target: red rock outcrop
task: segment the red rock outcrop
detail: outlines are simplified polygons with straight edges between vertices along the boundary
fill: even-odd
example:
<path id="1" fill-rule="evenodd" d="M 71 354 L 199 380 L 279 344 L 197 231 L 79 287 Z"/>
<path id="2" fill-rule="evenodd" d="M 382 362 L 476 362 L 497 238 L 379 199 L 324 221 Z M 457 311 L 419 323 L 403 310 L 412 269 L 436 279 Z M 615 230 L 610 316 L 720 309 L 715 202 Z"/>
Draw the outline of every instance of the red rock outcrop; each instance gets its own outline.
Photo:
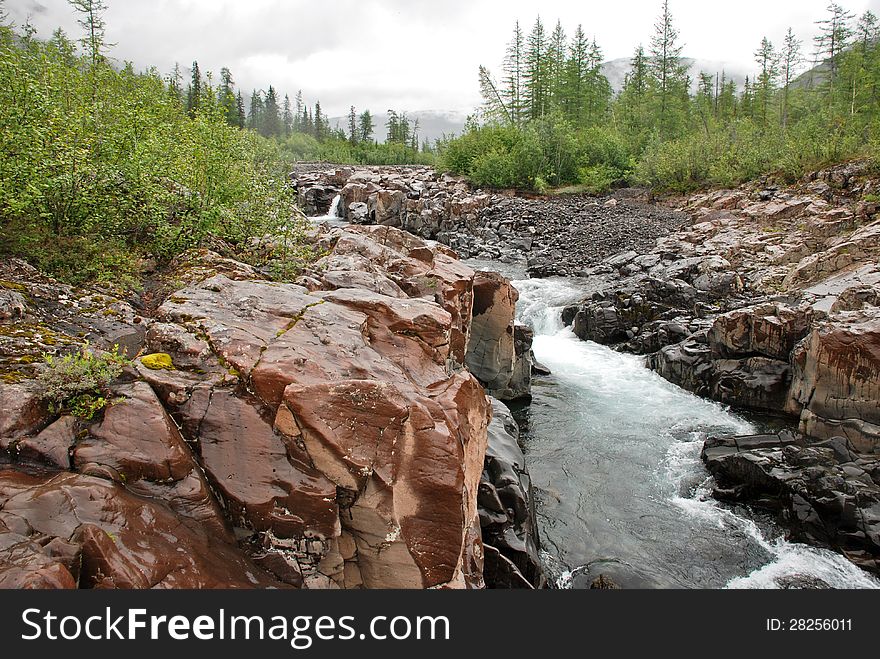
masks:
<path id="1" fill-rule="evenodd" d="M 83 474 L 106 478 L 121 484 L 130 491 L 143 496 L 160 498 L 174 511 L 183 516 L 198 520 L 207 526 L 219 537 L 230 539 L 222 515 L 199 467 L 174 422 L 168 415 L 151 387 L 142 381 L 118 386 L 114 392 L 120 398 L 107 409 L 102 420 L 89 428 L 87 436 L 76 441 L 72 449 L 72 460 L 75 470 Z"/>
<path id="2" fill-rule="evenodd" d="M 798 347 L 793 357 L 794 375 L 789 410 L 800 415 L 800 431 L 814 437 L 830 437 L 839 436 L 847 438 L 855 449 L 867 453 L 880 453 L 880 332 L 880 315 L 874 307 L 874 313 L 848 312 L 837 314 L 814 329 L 806 341 Z"/>
<path id="3" fill-rule="evenodd" d="M 477 500 L 492 409 L 482 385 L 464 368 L 472 333 L 475 273 L 448 250 L 390 226 L 336 230 L 322 238 L 329 253 L 301 278 L 304 286 L 265 281 L 251 268 L 208 252 L 195 253 L 174 265 L 186 286 L 167 297 L 150 320 L 132 319 L 146 348 L 113 386 L 111 404 L 91 421 L 54 416 L 27 384 L 4 384 L 0 402 L 6 411 L 0 431 L 7 469 L 0 473 L 0 583 L 18 587 L 263 587 L 288 585 L 316 588 L 462 588 L 483 586 L 483 551 Z M 489 315 L 505 336 L 504 373 L 514 367 L 517 341 L 513 331 L 513 303 L 493 309 Z M 406 201 L 388 193 L 380 205 L 387 210 Z M 515 303 L 515 292 L 506 280 L 494 281 Z M 480 330 L 482 346 L 493 339 Z"/>
<path id="4" fill-rule="evenodd" d="M 303 287 L 254 281 L 234 281 L 220 275 L 178 292 L 158 310 L 160 319 L 202 335 L 222 362 L 231 366 L 258 398 L 249 403 L 232 389 L 214 389 L 205 406 L 194 393 L 182 409 L 185 427 L 196 427 L 206 472 L 236 524 L 262 534 L 274 548 L 293 552 L 308 580 L 323 577 L 341 586 L 398 587 L 472 586 L 481 584 L 479 535 L 472 532 L 477 522 L 476 492 L 482 468 L 490 410 L 484 392 L 472 376 L 454 365 L 463 362 L 472 308 L 472 272 L 450 256 L 402 232 L 382 227 L 340 234 L 333 254 L 315 269 L 324 272 L 323 288 L 345 282 L 346 288 L 310 293 Z M 344 558 L 339 547 L 343 530 L 356 552 Z"/>
<path id="5" fill-rule="evenodd" d="M 10 533 L 0 535 L 0 578 L 20 587 L 76 587 L 71 569 L 77 573 L 79 586 L 91 588 L 244 588 L 269 587 L 279 584 L 243 556 L 239 551 L 198 522 L 180 517 L 162 504 L 131 494 L 119 486 L 103 479 L 69 473 L 35 477 L 18 471 L 0 471 L 0 522 Z M 64 555 L 71 559 L 65 564 Z"/>

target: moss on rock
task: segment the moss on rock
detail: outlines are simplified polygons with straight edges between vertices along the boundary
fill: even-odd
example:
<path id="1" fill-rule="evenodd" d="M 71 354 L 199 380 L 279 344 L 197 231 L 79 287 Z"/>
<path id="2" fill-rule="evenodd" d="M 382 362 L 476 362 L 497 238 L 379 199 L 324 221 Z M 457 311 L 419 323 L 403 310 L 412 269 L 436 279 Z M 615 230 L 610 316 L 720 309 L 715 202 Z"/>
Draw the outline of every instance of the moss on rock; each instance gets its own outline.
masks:
<path id="1" fill-rule="evenodd" d="M 165 370 L 175 370 L 171 356 L 164 353 L 157 353 L 141 357 L 141 363 L 147 368 L 154 371 Z"/>

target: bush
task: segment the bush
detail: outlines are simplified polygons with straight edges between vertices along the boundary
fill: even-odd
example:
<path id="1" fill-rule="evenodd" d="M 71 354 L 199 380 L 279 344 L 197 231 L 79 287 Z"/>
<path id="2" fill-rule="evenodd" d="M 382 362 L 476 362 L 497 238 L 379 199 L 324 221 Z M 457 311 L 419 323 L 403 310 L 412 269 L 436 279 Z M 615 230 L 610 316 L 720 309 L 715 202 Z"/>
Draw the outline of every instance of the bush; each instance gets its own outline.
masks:
<path id="1" fill-rule="evenodd" d="M 633 167 L 632 158 L 624 139 L 612 130 L 599 127 L 577 132 L 561 115 L 551 115 L 532 122 L 521 128 L 493 125 L 474 128 L 459 138 L 447 142 L 442 149 L 438 165 L 441 169 L 469 177 L 475 185 L 499 188 L 517 187 L 544 192 L 551 188 L 582 182 L 585 176 L 589 188 L 602 192 L 615 183 L 627 179 Z"/>
<path id="2" fill-rule="evenodd" d="M 469 176 L 473 170 L 475 161 L 482 155 L 491 151 L 502 153 L 510 153 L 518 140 L 518 135 L 516 130 L 510 127 L 503 127 L 495 125 L 490 125 L 470 130 L 459 137 L 446 142 L 442 146 L 438 164 L 440 168 L 458 175 L 464 175 Z"/>
<path id="3" fill-rule="evenodd" d="M 118 347 L 111 353 L 106 352 L 96 355 L 87 344 L 79 352 L 66 355 L 60 358 L 49 355 L 45 355 L 45 366 L 40 372 L 37 379 L 41 387 L 43 399 L 49 401 L 52 411 L 57 413 L 68 412 L 85 420 L 90 420 L 110 402 L 109 384 L 119 377 L 123 368 L 130 362 L 118 353 Z"/>
<path id="4" fill-rule="evenodd" d="M 604 164 L 600 164 L 580 169 L 579 177 L 580 182 L 584 187 L 584 191 L 593 195 L 600 195 L 608 192 L 615 183 L 620 180 L 620 172 L 615 168 Z"/>
<path id="5" fill-rule="evenodd" d="M 478 186 L 497 188 L 509 188 L 515 186 L 518 181 L 514 159 L 511 153 L 496 148 L 476 157 L 471 165 L 469 173 L 471 181 Z"/>
<path id="6" fill-rule="evenodd" d="M 0 195 L 0 251 L 28 259 L 57 278 L 76 284 L 91 280 L 128 284 L 137 279 L 139 256 L 167 259 L 216 237 L 235 248 L 294 221 L 295 200 L 287 183 L 286 170 L 276 143 L 229 125 L 212 89 L 205 90 L 197 115 L 190 117 L 156 72 L 137 74 L 129 66 L 120 70 L 76 56 L 74 44 L 58 33 L 47 43 L 0 28 Z"/>

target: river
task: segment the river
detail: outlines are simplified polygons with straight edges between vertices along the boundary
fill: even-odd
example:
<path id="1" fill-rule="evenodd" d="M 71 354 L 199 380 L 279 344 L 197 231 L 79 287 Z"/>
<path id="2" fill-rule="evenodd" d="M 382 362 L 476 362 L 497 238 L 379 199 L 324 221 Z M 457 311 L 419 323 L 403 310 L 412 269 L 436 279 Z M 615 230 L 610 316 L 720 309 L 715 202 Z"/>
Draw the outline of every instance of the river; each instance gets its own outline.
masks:
<path id="1" fill-rule="evenodd" d="M 878 588 L 880 583 L 837 553 L 785 541 L 783 530 L 772 521 L 745 509 L 718 503 L 711 496 L 713 481 L 699 459 L 704 440 L 712 434 L 748 434 L 761 431 L 754 423 L 716 403 L 699 398 L 666 381 L 645 367 L 643 359 L 580 340 L 561 324 L 561 308 L 583 297 L 583 288 L 574 280 L 515 280 L 519 293 L 518 320 L 535 328 L 535 357 L 554 374 L 534 381 L 532 404 L 520 414 L 526 420 L 524 437 L 527 461 L 535 487 L 545 569 L 560 588 L 584 588 L 602 573 L 626 588 L 764 588 L 822 586 L 837 588 Z"/>
<path id="2" fill-rule="evenodd" d="M 718 503 L 711 496 L 713 481 L 699 458 L 704 440 L 712 434 L 748 434 L 761 431 L 754 423 L 726 408 L 683 391 L 646 368 L 643 359 L 580 340 L 560 322 L 562 308 L 584 297 L 584 284 L 574 279 L 525 279 L 524 268 L 495 262 L 468 261 L 474 269 L 496 270 L 513 280 L 520 293 L 517 320 L 535 329 L 535 357 L 554 374 L 534 379 L 532 404 L 517 413 L 523 424 L 524 449 L 535 490 L 543 563 L 551 581 L 559 588 L 587 588 L 601 573 L 625 588 L 773 588 L 796 587 L 880 588 L 880 582 L 836 553 L 784 540 L 784 531 L 771 520 L 744 508 Z M 344 225 L 332 214 L 316 220 Z"/>

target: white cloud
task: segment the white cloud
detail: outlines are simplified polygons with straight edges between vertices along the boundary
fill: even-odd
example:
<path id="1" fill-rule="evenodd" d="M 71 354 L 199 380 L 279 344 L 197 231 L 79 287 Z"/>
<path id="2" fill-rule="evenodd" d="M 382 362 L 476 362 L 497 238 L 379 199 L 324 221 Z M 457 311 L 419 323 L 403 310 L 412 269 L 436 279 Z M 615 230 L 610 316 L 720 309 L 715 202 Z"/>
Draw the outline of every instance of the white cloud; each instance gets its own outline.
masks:
<path id="1" fill-rule="evenodd" d="M 106 0 L 110 6 L 107 17 L 109 40 L 117 44 L 112 53 L 118 60 L 131 60 L 139 67 L 155 66 L 169 72 L 176 61 L 187 67 L 196 59 L 204 71 L 229 67 L 242 89 L 274 87 L 293 96 L 300 87 L 309 101 L 319 99 L 330 115 L 344 115 L 351 104 L 376 110 L 395 108 L 407 110 L 448 109 L 469 112 L 478 102 L 476 68 L 481 63 L 497 70 L 515 20 L 519 19 L 527 31 L 539 12 L 550 29 L 558 17 L 570 33 L 581 22 L 588 35 L 596 37 L 607 58 L 629 57 L 638 43 L 648 43 L 661 1 L 655 0 L 580 1 L 562 0 L 508 0 L 504 2 L 485 0 L 326 0 L 320 3 L 313 0 Z M 742 0 L 719 2 L 704 0 L 670 0 L 687 56 L 729 62 L 743 68 L 753 67 L 752 54 L 764 35 L 779 44 L 789 24 L 806 41 L 816 32 L 814 22 L 823 17 L 828 0 Z M 60 26 L 73 35 L 78 33 L 75 17 L 65 0 L 19 0 L 7 4 L 12 17 L 21 24 L 29 13 L 42 36 Z M 846 7 L 857 14 L 869 8 L 880 14 L 880 0 L 841 0 Z"/>

